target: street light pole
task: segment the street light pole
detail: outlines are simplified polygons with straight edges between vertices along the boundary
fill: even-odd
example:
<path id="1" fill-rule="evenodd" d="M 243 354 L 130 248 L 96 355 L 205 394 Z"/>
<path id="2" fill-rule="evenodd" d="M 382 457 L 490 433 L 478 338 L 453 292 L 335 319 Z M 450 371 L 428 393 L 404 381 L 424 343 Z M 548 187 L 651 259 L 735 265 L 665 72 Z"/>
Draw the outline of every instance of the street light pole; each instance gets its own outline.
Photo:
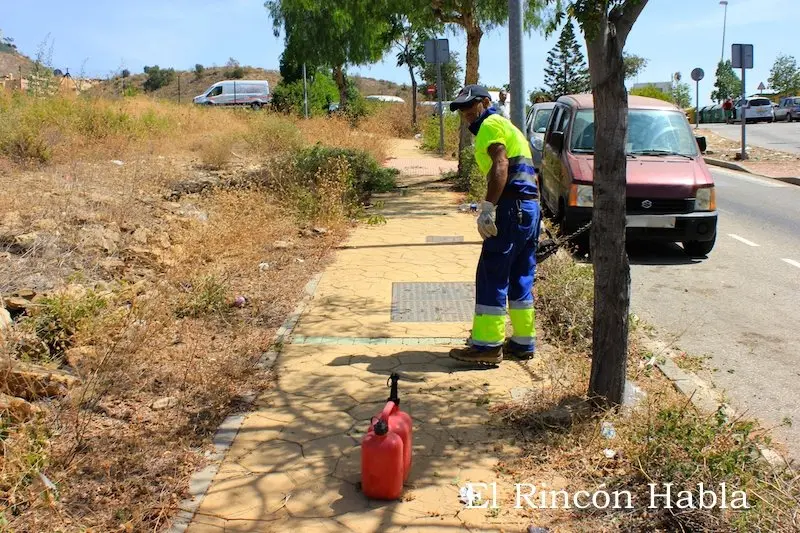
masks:
<path id="1" fill-rule="evenodd" d="M 510 86 L 512 95 L 511 102 L 511 121 L 520 131 L 525 131 L 525 98 L 522 37 L 523 33 L 523 0 L 509 0 L 509 34 Z"/>
<path id="2" fill-rule="evenodd" d="M 724 62 L 725 40 L 726 25 L 727 17 L 727 12 L 728 0 L 720 0 L 719 4 L 724 6 L 724 14 L 723 35 L 722 44 L 721 63 Z"/>

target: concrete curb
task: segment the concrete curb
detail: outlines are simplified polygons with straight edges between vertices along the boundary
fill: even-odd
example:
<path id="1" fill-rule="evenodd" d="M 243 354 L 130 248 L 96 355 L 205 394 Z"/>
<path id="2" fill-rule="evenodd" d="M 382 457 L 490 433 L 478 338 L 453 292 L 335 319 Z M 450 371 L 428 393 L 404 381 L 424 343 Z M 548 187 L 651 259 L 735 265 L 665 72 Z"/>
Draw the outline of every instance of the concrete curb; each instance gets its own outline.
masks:
<path id="1" fill-rule="evenodd" d="M 762 174 L 755 173 L 739 164 L 730 162 L 708 157 L 704 157 L 705 162 L 710 165 L 729 169 L 768 179 L 800 186 L 800 177 L 779 177 L 769 176 Z"/>
<path id="2" fill-rule="evenodd" d="M 709 157 L 704 157 L 704 161 L 709 165 L 716 166 L 738 171 L 743 172 L 750 174 L 755 174 L 743 166 L 738 164 Z"/>
<path id="3" fill-rule="evenodd" d="M 708 415 L 722 411 L 728 420 L 738 417 L 736 411 L 722 399 L 722 395 L 711 385 L 692 372 L 681 369 L 673 360 L 676 351 L 664 342 L 645 337 L 645 343 L 656 357 L 655 365 L 673 384 L 678 391 L 685 395 L 698 411 Z M 789 466 L 788 460 L 773 449 L 759 445 L 759 451 L 763 460 L 775 468 L 785 468 Z"/>
<path id="4" fill-rule="evenodd" d="M 168 533 L 182 533 L 186 531 L 217 473 L 221 463 L 232 444 L 247 414 L 247 410 L 230 414 L 222 423 L 217 430 L 213 439 L 214 452 L 207 454 L 212 463 L 191 476 L 189 484 L 190 497 L 182 501 Z M 304 295 L 292 314 L 288 316 L 275 335 L 272 349 L 264 353 L 257 363 L 258 367 L 265 370 L 272 368 L 277 359 L 282 346 L 296 325 L 300 317 L 313 298 L 323 274 L 319 273 L 312 278 L 304 288 Z M 246 399 L 246 407 L 250 406 L 257 397 L 253 396 Z"/>

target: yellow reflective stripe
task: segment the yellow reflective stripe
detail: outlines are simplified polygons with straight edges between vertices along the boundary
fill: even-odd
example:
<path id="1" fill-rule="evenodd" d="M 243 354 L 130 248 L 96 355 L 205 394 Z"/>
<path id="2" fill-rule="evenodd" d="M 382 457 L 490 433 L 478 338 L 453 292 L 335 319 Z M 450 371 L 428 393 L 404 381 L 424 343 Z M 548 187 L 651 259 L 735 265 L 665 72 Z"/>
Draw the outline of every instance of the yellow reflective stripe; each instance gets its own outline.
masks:
<path id="1" fill-rule="evenodd" d="M 475 315 L 473 321 L 472 335 L 471 336 L 473 343 L 477 345 L 490 346 L 501 345 L 505 339 L 505 316 L 491 315 Z"/>
<path id="2" fill-rule="evenodd" d="M 526 309 L 509 309 L 509 314 L 513 329 L 513 335 L 516 337 L 536 337 L 535 320 L 535 312 L 533 308 L 528 308 Z"/>

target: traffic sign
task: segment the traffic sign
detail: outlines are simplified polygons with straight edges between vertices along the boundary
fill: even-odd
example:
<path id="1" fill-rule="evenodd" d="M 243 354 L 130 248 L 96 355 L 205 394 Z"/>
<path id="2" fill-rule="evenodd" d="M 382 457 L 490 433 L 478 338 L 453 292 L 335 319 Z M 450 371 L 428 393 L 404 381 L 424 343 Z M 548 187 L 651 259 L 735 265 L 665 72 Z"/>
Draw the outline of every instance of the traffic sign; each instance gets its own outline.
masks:
<path id="1" fill-rule="evenodd" d="M 692 80 L 697 81 L 701 81 L 704 77 L 704 73 L 703 69 L 700 68 L 696 68 L 692 70 L 691 75 Z"/>
<path id="2" fill-rule="evenodd" d="M 445 63 L 450 59 L 449 48 L 449 43 L 448 39 L 430 39 L 425 41 L 424 48 L 425 62 L 433 64 L 441 64 Z"/>
<path id="3" fill-rule="evenodd" d="M 732 67 L 734 68 L 753 69 L 753 60 L 754 52 L 752 44 L 732 44 Z"/>
<path id="4" fill-rule="evenodd" d="M 766 88 L 763 82 L 762 82 L 758 85 L 757 89 L 760 91 L 764 91 Z"/>

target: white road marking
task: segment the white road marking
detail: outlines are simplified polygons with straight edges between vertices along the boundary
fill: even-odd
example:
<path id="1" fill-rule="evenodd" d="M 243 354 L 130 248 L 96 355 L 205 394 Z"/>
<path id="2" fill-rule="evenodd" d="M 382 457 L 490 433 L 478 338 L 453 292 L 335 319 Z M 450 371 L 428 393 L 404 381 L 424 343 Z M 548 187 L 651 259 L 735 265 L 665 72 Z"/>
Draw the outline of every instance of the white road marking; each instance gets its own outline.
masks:
<path id="1" fill-rule="evenodd" d="M 783 258 L 782 260 L 787 263 L 795 267 L 800 268 L 800 262 L 792 260 L 792 259 Z"/>
<path id="2" fill-rule="evenodd" d="M 754 247 L 758 247 L 759 245 L 735 234 L 727 234 L 731 237 L 749 246 Z"/>
<path id="3" fill-rule="evenodd" d="M 792 186 L 788 184 L 780 182 L 771 178 L 767 178 L 751 176 L 735 171 L 729 170 L 722 167 L 713 167 L 714 172 L 718 172 L 725 175 L 725 176 L 771 188 L 784 188 Z"/>

